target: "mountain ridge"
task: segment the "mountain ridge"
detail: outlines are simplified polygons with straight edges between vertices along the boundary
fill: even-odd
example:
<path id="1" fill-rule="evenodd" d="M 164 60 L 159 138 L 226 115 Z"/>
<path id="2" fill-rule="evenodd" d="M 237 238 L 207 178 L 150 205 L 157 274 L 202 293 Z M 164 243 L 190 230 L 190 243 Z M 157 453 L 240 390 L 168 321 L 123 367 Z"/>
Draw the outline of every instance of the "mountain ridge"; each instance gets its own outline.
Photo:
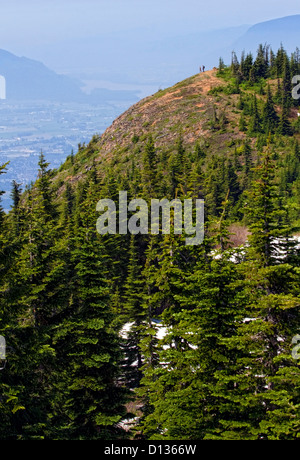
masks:
<path id="1" fill-rule="evenodd" d="M 198 143 L 209 159 L 215 156 L 234 159 L 236 148 L 240 148 L 248 140 L 256 157 L 258 137 L 249 137 L 247 132 L 241 130 L 239 125 L 241 110 L 237 108 L 239 103 L 240 93 L 226 94 L 227 89 L 232 90 L 231 85 L 218 75 L 218 68 L 214 69 L 196 74 L 174 85 L 149 96 L 134 104 L 117 118 L 113 122 L 104 132 L 101 136 L 95 136 L 87 146 L 82 146 L 75 157 L 76 171 L 74 175 L 74 167 L 68 159 L 55 174 L 57 183 L 61 184 L 59 196 L 65 188 L 66 181 L 74 184 L 84 178 L 93 165 L 96 165 L 98 175 L 104 178 L 107 170 L 111 164 L 117 173 L 126 176 L 131 161 L 142 164 L 142 153 L 148 138 L 152 136 L 157 152 L 168 157 L 176 152 L 178 139 L 181 135 L 185 149 L 190 151 Z M 290 119 L 297 122 L 297 108 L 291 108 Z M 277 79 L 269 80 L 272 90 L 276 91 Z M 257 97 L 261 104 L 266 100 L 266 95 Z M 300 135 L 296 133 L 293 138 L 300 140 Z M 280 107 L 275 108 L 280 115 Z M 249 98 L 253 92 L 248 90 Z M 280 151 L 284 152 L 285 147 L 281 147 Z"/>
<path id="2" fill-rule="evenodd" d="M 84 85 L 79 79 L 69 76 L 63 74 L 59 74 L 47 67 L 43 62 L 22 56 L 20 57 L 6 50 L 0 49 L 0 73 L 6 80 L 6 99 L 15 101 L 30 100 L 45 100 L 63 102 L 96 103 L 113 100 L 138 100 L 137 91 L 99 89 L 95 90 L 89 95 L 85 93 L 82 89 Z"/>
<path id="3" fill-rule="evenodd" d="M 7 99 L 22 100 L 39 99 L 54 100 L 58 99 L 63 101 L 78 100 L 82 100 L 82 94 L 79 83 L 74 79 L 56 73 L 45 66 L 42 62 L 32 59 L 23 56 L 19 57 L 9 51 L 0 49 L 0 74 L 4 76 L 6 80 L 7 94 Z"/>
<path id="4" fill-rule="evenodd" d="M 265 43 L 274 49 L 278 49 L 281 45 L 289 52 L 294 51 L 295 47 L 300 43 L 298 38 L 300 25 L 300 14 L 298 15 L 292 15 L 280 18 L 276 18 L 268 21 L 261 22 L 251 26 L 240 38 L 233 43 L 232 48 L 235 51 L 239 53 L 245 50 L 255 53 L 260 43 Z"/>
<path id="5" fill-rule="evenodd" d="M 139 152 L 150 134 L 152 135 L 157 149 L 162 151 L 166 148 L 169 153 L 176 148 L 176 144 L 179 134 L 182 133 L 183 141 L 187 148 L 192 147 L 197 141 L 205 145 L 209 139 L 210 148 L 214 149 L 215 143 L 219 144 L 219 138 L 223 140 L 223 150 L 227 148 L 225 144 L 233 137 L 241 141 L 246 136 L 236 129 L 234 133 L 225 133 L 214 136 L 209 127 L 214 108 L 215 96 L 208 93 L 214 88 L 223 85 L 224 81 L 216 76 L 217 72 L 216 68 L 209 71 L 200 73 L 190 77 L 172 86 L 151 95 L 134 104 L 117 118 L 113 122 L 104 132 L 101 136 L 95 136 L 86 148 L 81 148 L 78 153 L 83 169 L 73 177 L 68 177 L 73 182 L 82 177 L 91 166 L 94 160 L 100 173 L 102 163 L 107 164 L 116 160 L 122 164 L 127 158 L 136 156 L 136 161 L 140 159 Z M 70 165 L 68 161 L 60 168 L 64 175 Z M 218 105 L 218 113 L 223 110 L 227 101 Z M 60 176 L 60 169 L 57 174 Z"/>

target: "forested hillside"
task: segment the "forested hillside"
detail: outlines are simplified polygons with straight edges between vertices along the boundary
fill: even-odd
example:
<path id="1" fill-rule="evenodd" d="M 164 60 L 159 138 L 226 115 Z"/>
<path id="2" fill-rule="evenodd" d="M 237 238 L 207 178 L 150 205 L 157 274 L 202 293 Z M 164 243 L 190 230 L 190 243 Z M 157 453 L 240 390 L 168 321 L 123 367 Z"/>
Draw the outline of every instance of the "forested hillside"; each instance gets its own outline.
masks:
<path id="1" fill-rule="evenodd" d="M 300 74 L 300 55 L 297 49 L 290 57 L 282 47 L 276 53 L 266 46 L 260 46 L 256 55 L 233 56 L 231 66 L 225 66 L 221 58 L 218 68 L 194 76 L 141 101 L 119 117 L 101 137 L 95 135 L 88 145 L 79 145 L 77 155 L 71 154 L 58 170 L 50 170 L 44 154 L 40 155 L 37 181 L 23 191 L 15 181 L 12 188 L 13 208 L 9 214 L 1 213 L 1 260 L 0 333 L 7 341 L 6 367 L 0 371 L 0 439 L 166 439 L 171 440 L 234 439 L 299 440 L 300 380 L 299 361 L 293 350 L 300 325 L 300 144 L 299 101 L 292 97 L 292 76 Z M 184 235 L 120 235 L 100 235 L 96 228 L 98 200 L 107 197 L 118 203 L 120 191 L 128 191 L 128 199 L 142 197 L 148 202 L 154 198 L 205 199 L 205 236 L 203 244 L 187 247 Z M 136 421 L 130 431 L 124 430 L 123 419 Z M 3 165 L 1 174 L 10 166 Z"/>

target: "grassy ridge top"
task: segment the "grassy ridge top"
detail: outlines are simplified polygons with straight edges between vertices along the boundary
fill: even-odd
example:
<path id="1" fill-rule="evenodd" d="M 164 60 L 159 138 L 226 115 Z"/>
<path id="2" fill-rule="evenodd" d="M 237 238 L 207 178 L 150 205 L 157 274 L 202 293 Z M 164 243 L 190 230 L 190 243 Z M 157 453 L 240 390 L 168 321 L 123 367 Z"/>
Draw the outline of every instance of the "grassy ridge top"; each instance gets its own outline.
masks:
<path id="1" fill-rule="evenodd" d="M 153 136 L 157 152 L 163 153 L 167 157 L 176 151 L 176 144 L 180 134 L 186 150 L 192 150 L 197 143 L 205 150 L 207 159 L 218 156 L 233 158 L 239 148 L 247 139 L 251 145 L 254 160 L 266 142 L 266 137 L 256 133 L 249 135 L 246 129 L 241 129 L 240 122 L 243 111 L 241 104 L 241 97 L 247 98 L 250 106 L 251 97 L 257 97 L 258 106 L 261 110 L 267 99 L 266 88 L 269 84 L 274 95 L 278 83 L 276 78 L 266 79 L 258 85 L 240 87 L 237 92 L 229 71 L 223 75 L 215 69 L 197 74 L 185 80 L 145 98 L 132 106 L 115 120 L 109 128 L 100 136 L 95 135 L 88 145 L 79 146 L 77 155 L 68 158 L 58 171 L 54 171 L 55 182 L 63 186 L 66 180 L 74 183 L 83 178 L 90 169 L 93 163 L 97 166 L 97 174 L 103 178 L 107 169 L 112 167 L 117 174 L 125 173 L 132 161 L 143 167 L 141 163 L 142 152 L 149 135 Z M 295 140 L 300 139 L 300 134 L 296 131 L 292 137 L 274 135 L 272 141 L 279 156 L 292 149 Z M 292 106 L 289 117 L 292 123 L 296 123 L 298 109 Z M 279 117 L 282 109 L 275 105 Z"/>

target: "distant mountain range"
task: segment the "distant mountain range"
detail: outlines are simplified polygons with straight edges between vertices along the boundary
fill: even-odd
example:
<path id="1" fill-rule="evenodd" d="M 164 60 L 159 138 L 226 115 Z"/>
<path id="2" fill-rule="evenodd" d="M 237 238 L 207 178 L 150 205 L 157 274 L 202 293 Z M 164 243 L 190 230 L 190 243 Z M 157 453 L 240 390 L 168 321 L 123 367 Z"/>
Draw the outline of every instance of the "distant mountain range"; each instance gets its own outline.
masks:
<path id="1" fill-rule="evenodd" d="M 248 50 L 255 50 L 258 43 L 268 43 L 275 49 L 280 47 L 281 43 L 287 51 L 291 52 L 295 50 L 296 46 L 300 46 L 300 38 L 299 34 L 300 26 L 300 15 L 294 15 L 257 24 L 251 27 L 240 39 L 236 41 L 236 49 L 241 50 L 243 49 Z"/>
<path id="2" fill-rule="evenodd" d="M 300 37 L 299 33 L 300 29 L 300 15 L 293 15 L 256 24 L 251 27 L 228 47 L 220 48 L 218 51 L 219 55 L 224 58 L 225 62 L 230 63 L 231 53 L 233 50 L 237 53 L 238 57 L 242 51 L 256 53 L 259 44 L 269 44 L 275 52 L 282 44 L 288 53 L 294 52 L 297 46 L 300 48 Z M 211 57 L 216 58 L 215 53 Z"/>
<path id="3" fill-rule="evenodd" d="M 0 49 L 0 75 L 4 77 L 6 82 L 6 99 L 15 101 L 26 100 L 42 100 L 64 102 L 80 102 L 84 103 L 99 102 L 103 102 L 113 100 L 127 100 L 134 101 L 138 99 L 137 92 L 133 91 L 95 90 L 90 96 L 82 91 L 83 84 L 78 80 L 69 76 L 58 74 L 47 67 L 41 62 L 24 57 L 19 57 L 7 51 Z"/>
<path id="4" fill-rule="evenodd" d="M 69 101 L 73 99 L 77 100 L 82 98 L 82 94 L 79 83 L 69 77 L 63 75 L 59 75 L 40 62 L 24 57 L 18 57 L 8 51 L 0 50 L 0 74 L 6 78 L 6 98 L 10 100 L 39 99 Z"/>
<path id="5" fill-rule="evenodd" d="M 100 33 L 83 39 L 69 40 L 49 44 L 45 50 L 39 43 L 33 51 L 35 56 L 44 62 L 44 56 L 49 67 L 65 74 L 74 75 L 80 79 L 87 80 L 109 80 L 117 83 L 156 84 L 157 88 L 170 86 L 177 82 L 198 72 L 200 66 L 205 65 L 206 69 L 211 69 L 218 64 L 219 57 L 223 57 L 225 62 L 230 64 L 233 49 L 239 54 L 243 49 L 255 53 L 260 43 L 268 43 L 276 50 L 282 42 L 287 51 L 294 51 L 299 42 L 300 15 L 295 15 L 263 22 L 255 25 L 247 24 L 236 27 L 204 31 L 187 31 L 183 28 L 176 34 L 156 28 L 143 30 L 139 29 L 116 34 L 106 35 Z"/>
<path id="6" fill-rule="evenodd" d="M 42 99 L 66 102 L 91 102 L 96 103 L 114 100 L 127 100 L 134 101 L 139 99 L 138 91 L 126 90 L 115 90 L 97 86 L 89 96 L 83 91 L 84 81 L 95 80 L 142 85 L 156 84 L 157 88 L 169 86 L 198 72 L 200 66 L 205 65 L 206 70 L 218 65 L 219 57 L 223 57 L 225 63 L 230 64 L 232 50 L 239 55 L 243 50 L 255 53 L 260 43 L 270 44 L 275 51 L 282 44 L 288 52 L 292 52 L 299 45 L 300 15 L 295 15 L 263 22 L 252 26 L 246 25 L 224 29 L 173 36 L 163 36 L 147 31 L 137 30 L 130 33 L 111 36 L 96 36 L 76 41 L 66 41 L 58 44 L 54 43 L 43 49 L 37 47 L 31 51 L 50 67 L 57 69 L 55 73 L 39 61 L 17 56 L 7 51 L 0 50 L 0 74 L 6 78 L 7 99 L 23 100 Z M 59 67 L 64 69 L 64 75 L 57 73 Z"/>

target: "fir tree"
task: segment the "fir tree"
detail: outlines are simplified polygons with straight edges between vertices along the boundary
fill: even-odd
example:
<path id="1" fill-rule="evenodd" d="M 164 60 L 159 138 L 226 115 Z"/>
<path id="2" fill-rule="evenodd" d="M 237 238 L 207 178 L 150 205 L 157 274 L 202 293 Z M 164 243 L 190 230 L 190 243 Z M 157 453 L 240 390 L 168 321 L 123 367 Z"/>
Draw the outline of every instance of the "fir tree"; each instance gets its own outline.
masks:
<path id="1" fill-rule="evenodd" d="M 244 143 L 242 147 L 243 161 L 242 182 L 242 185 L 243 189 L 247 189 L 247 188 L 250 183 L 251 179 L 252 171 L 251 171 L 253 163 L 252 160 L 252 151 L 249 139 L 247 139 Z"/>
<path id="2" fill-rule="evenodd" d="M 250 76 L 250 72 L 252 68 L 253 64 L 253 57 L 251 53 L 248 53 L 246 57 L 245 58 L 242 69 L 242 71 L 244 75 L 246 80 L 248 80 Z"/>
<path id="3" fill-rule="evenodd" d="M 298 140 L 296 138 L 294 146 L 294 155 L 296 159 L 300 162 L 300 149 Z"/>
<path id="4" fill-rule="evenodd" d="M 249 134 L 253 136 L 261 131 L 261 119 L 258 108 L 257 103 L 257 99 L 256 95 L 253 96 L 252 107 L 252 115 L 249 124 L 248 128 Z"/>
<path id="5" fill-rule="evenodd" d="M 142 276 L 142 268 L 143 264 L 137 246 L 137 236 L 132 235 L 131 238 L 129 254 L 128 273 L 125 285 L 125 289 L 122 316 L 129 326 L 129 330 L 126 334 L 126 339 L 124 344 L 125 360 L 124 366 L 126 366 L 125 373 L 126 384 L 133 388 L 137 387 L 142 377 L 141 369 L 143 364 L 140 346 L 145 318 L 148 316 L 145 310 L 145 282 Z"/>
<path id="6" fill-rule="evenodd" d="M 238 283 L 239 287 L 244 286 L 236 298 L 244 306 L 245 318 L 238 327 L 236 336 L 226 339 L 227 346 L 236 353 L 232 365 L 236 372 L 229 374 L 225 371 L 218 372 L 218 381 L 215 394 L 220 398 L 219 407 L 224 416 L 219 425 L 208 438 L 216 439 L 296 439 L 295 411 L 299 403 L 295 390 L 299 373 L 295 362 L 291 359 L 290 352 L 291 338 L 299 326 L 298 300 L 297 273 L 294 266 L 287 263 L 285 257 L 278 259 L 281 249 L 288 250 L 284 242 L 287 234 L 287 227 L 278 225 L 282 212 L 278 207 L 277 189 L 274 183 L 274 166 L 270 157 L 270 152 L 268 147 L 255 173 L 255 179 L 249 192 L 248 215 L 251 233 L 247 253 L 247 260 L 241 264 L 239 271 L 244 274 L 246 280 Z M 282 396 L 286 404 L 282 404 Z"/>
<path id="7" fill-rule="evenodd" d="M 283 63 L 283 68 L 282 73 L 283 71 L 282 82 L 282 105 L 283 107 L 288 109 L 291 107 L 292 103 L 292 78 L 290 68 L 290 63 L 288 58 L 286 54 Z"/>
<path id="8" fill-rule="evenodd" d="M 289 109 L 285 106 L 282 107 L 282 112 L 281 112 L 279 124 L 278 129 L 279 134 L 283 135 L 284 136 L 291 136 L 293 135 L 293 131 L 289 118 Z"/>
<path id="9" fill-rule="evenodd" d="M 227 285 L 234 277 L 234 263 L 229 268 L 227 256 L 213 261 L 208 255 L 209 245 L 207 241 L 203 246 L 188 252 L 189 267 L 175 265 L 170 273 L 169 284 L 172 292 L 179 292 L 174 297 L 177 307 L 170 308 L 173 303 L 164 311 L 163 323 L 167 328 L 167 333 L 162 343 L 164 347 L 159 351 L 160 364 L 146 376 L 143 382 L 147 385 L 150 408 L 142 424 L 142 431 L 151 439 L 203 439 L 210 428 L 214 426 L 219 415 L 218 404 L 212 395 L 215 383 L 214 374 L 217 369 L 226 368 L 228 360 L 226 347 L 222 345 L 223 336 L 234 334 L 234 317 L 233 306 L 230 302 L 233 292 Z M 175 261 L 181 250 L 180 245 L 173 254 Z"/>
<path id="10" fill-rule="evenodd" d="M 8 286 L 10 312 L 10 322 L 7 333 L 7 339 L 11 345 L 10 365 L 8 371 L 8 375 L 14 392 L 18 394 L 19 405 L 23 409 L 11 417 L 12 431 L 12 437 L 24 439 L 40 439 L 46 436 L 48 428 L 48 416 L 50 409 L 51 393 L 50 382 L 54 364 L 54 357 L 55 353 L 51 343 L 51 326 L 59 308 L 55 294 L 58 289 L 62 266 L 54 254 L 54 244 L 56 240 L 54 216 L 55 208 L 52 202 L 46 162 L 41 155 L 39 166 L 39 178 L 36 184 L 36 188 L 27 191 L 27 206 L 23 209 L 24 221 L 21 235 L 15 235 L 16 262 L 14 268 L 14 274 L 11 270 Z M 19 206 L 19 200 L 15 199 L 15 205 Z M 15 214 L 18 209 L 13 209 Z"/>
<path id="11" fill-rule="evenodd" d="M 109 276 L 107 263 L 109 249 L 105 246 L 104 238 L 96 233 L 96 203 L 95 184 L 91 181 L 87 191 L 87 199 L 81 205 L 81 219 L 82 225 L 76 232 L 72 256 L 74 267 L 74 277 L 72 295 L 72 303 L 69 315 L 61 323 L 57 329 L 55 337 L 56 348 L 64 350 L 59 366 L 65 368 L 64 377 L 64 393 L 60 403 L 60 407 L 56 407 L 56 418 L 60 428 L 60 436 L 64 439 L 114 439 L 118 434 L 116 426 L 123 416 L 126 391 L 119 385 L 121 354 L 118 331 L 113 329 L 114 314 L 110 304 Z"/>
<path id="12" fill-rule="evenodd" d="M 241 192 L 237 174 L 236 173 L 232 162 L 230 158 L 226 165 L 226 174 L 225 185 L 225 189 L 227 188 L 229 191 L 230 200 L 232 200 L 233 205 L 237 202 Z"/>
<path id="13" fill-rule="evenodd" d="M 247 126 L 245 118 L 243 112 L 240 117 L 239 124 L 239 130 L 243 132 L 246 132 L 247 130 Z"/>
<path id="14" fill-rule="evenodd" d="M 149 191 L 149 186 L 150 190 L 154 190 L 156 183 L 155 185 L 156 165 L 156 153 L 154 141 L 152 135 L 150 135 L 146 144 L 145 147 L 143 158 L 143 165 L 144 175 L 147 185 Z"/>
<path id="15" fill-rule="evenodd" d="M 262 117 L 262 124 L 264 132 L 268 135 L 270 133 L 274 133 L 276 129 L 278 126 L 279 118 L 275 109 L 271 92 L 270 85 L 268 85 L 267 90 L 267 99 L 265 104 L 263 108 Z"/>
<path id="16" fill-rule="evenodd" d="M 266 78 L 267 76 L 268 68 L 267 51 L 267 47 L 260 44 L 258 49 L 257 52 L 257 56 L 253 66 L 254 70 L 255 77 L 257 80 L 261 78 Z"/>

